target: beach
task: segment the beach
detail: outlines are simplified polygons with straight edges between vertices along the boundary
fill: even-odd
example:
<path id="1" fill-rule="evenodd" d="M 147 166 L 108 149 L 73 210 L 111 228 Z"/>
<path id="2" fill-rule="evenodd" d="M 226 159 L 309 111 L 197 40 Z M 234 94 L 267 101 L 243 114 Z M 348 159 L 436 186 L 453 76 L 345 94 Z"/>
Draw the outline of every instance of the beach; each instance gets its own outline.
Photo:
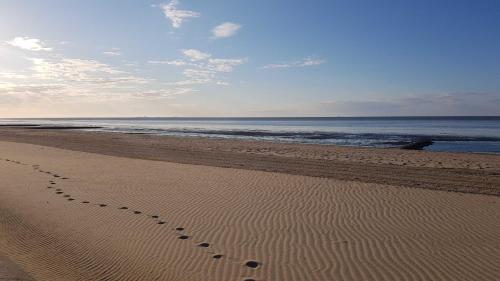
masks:
<path id="1" fill-rule="evenodd" d="M 34 280 L 308 280 L 320 281 L 341 280 L 500 280 L 500 156 L 496 155 L 292 144 L 260 141 L 175 137 L 46 129 L 0 128 L 0 257 L 5 257 L 21 272 Z"/>

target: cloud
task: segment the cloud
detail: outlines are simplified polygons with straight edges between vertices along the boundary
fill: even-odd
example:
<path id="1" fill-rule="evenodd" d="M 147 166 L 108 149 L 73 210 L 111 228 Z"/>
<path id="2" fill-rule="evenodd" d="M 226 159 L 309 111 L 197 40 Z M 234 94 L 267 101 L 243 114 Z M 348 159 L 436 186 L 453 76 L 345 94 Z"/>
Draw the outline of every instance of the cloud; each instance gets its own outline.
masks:
<path id="1" fill-rule="evenodd" d="M 303 67 L 320 65 L 325 63 L 326 61 L 322 59 L 317 59 L 309 57 L 303 59 L 291 62 L 286 63 L 272 64 L 268 64 L 261 68 L 266 69 L 285 69 L 297 67 Z"/>
<path id="2" fill-rule="evenodd" d="M 163 64 L 167 65 L 182 66 L 186 65 L 188 64 L 184 61 L 180 60 L 159 60 L 161 61 L 155 60 L 151 60 L 147 62 L 151 64 Z"/>
<path id="3" fill-rule="evenodd" d="M 235 35 L 242 26 L 241 25 L 229 22 L 225 22 L 213 28 L 212 32 L 214 37 L 217 38 L 226 38 Z"/>
<path id="4" fill-rule="evenodd" d="M 186 49 L 188 50 L 183 50 L 182 53 L 192 61 L 198 61 L 207 59 L 211 57 L 211 54 L 205 53 L 195 49 Z"/>
<path id="5" fill-rule="evenodd" d="M 39 39 L 26 37 L 15 37 L 13 40 L 5 42 L 8 44 L 12 46 L 20 48 L 25 50 L 36 51 L 52 51 L 52 48 L 44 47 L 44 45 Z"/>
<path id="6" fill-rule="evenodd" d="M 171 22 L 173 27 L 175 28 L 179 28 L 185 20 L 185 19 L 192 18 L 196 18 L 200 16 L 200 13 L 192 11 L 187 10 L 183 10 L 177 9 L 179 2 L 178 0 L 172 0 L 170 3 L 166 4 L 161 4 L 160 7 L 163 11 L 165 15 Z"/>
<path id="7" fill-rule="evenodd" d="M 152 60 L 148 62 L 151 64 L 159 64 L 170 65 L 184 68 L 181 74 L 186 78 L 183 80 L 170 83 L 172 85 L 180 86 L 191 85 L 209 84 L 222 85 L 228 85 L 228 82 L 221 80 L 221 74 L 233 72 L 235 67 L 245 63 L 246 59 L 239 58 L 233 59 L 213 58 L 212 54 L 194 49 L 188 49 L 180 51 L 186 59 L 168 60 Z"/>
<path id="8" fill-rule="evenodd" d="M 112 49 L 102 52 L 102 54 L 110 56 L 121 56 L 122 54 L 121 49 L 119 48 L 112 48 Z"/>
<path id="9" fill-rule="evenodd" d="M 324 102 L 316 105 L 310 110 L 320 115 L 337 116 L 427 116 L 486 115 L 500 115 L 500 107 L 497 106 L 500 99 L 500 93 L 466 92 L 458 92 L 456 93 L 443 93 L 431 94 L 407 95 L 390 98 L 385 96 L 373 97 L 369 99 L 361 100 L 341 100 Z"/>
<path id="10" fill-rule="evenodd" d="M 196 92 L 196 90 L 189 88 L 174 88 L 172 89 L 168 89 L 156 90 L 140 92 L 134 94 L 133 96 L 139 98 L 146 98 L 150 99 L 152 98 L 156 99 L 161 98 L 170 98 L 181 95 L 187 94 L 192 92 Z"/>

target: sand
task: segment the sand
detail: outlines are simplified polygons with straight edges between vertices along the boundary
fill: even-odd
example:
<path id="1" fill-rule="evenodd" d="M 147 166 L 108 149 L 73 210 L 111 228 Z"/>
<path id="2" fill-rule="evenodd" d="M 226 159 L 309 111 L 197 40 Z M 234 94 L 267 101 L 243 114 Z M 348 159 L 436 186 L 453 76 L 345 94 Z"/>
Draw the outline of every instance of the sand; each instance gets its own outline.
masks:
<path id="1" fill-rule="evenodd" d="M 0 140 L 28 143 L 86 152 L 90 152 L 108 155 L 179 163 L 266 171 L 308 176 L 333 178 L 343 180 L 450 191 L 495 195 L 500 195 L 500 155 L 491 155 L 413 151 L 397 149 L 380 149 L 280 143 L 200 138 L 188 138 L 157 136 L 58 130 L 52 130 L 0 128 Z"/>
<path id="2" fill-rule="evenodd" d="M 245 156 L 251 152 L 220 152 L 225 158 L 216 158 L 212 166 L 148 160 L 159 156 L 147 154 L 152 140 L 133 152 L 134 158 L 113 156 L 24 143 L 0 142 L 0 253 L 35 280 L 315 280 L 319 281 L 342 280 L 500 280 L 500 196 L 450 192 L 328 177 L 262 171 L 262 169 L 239 169 L 224 167 L 219 162 L 237 153 Z M 412 163 L 424 163 L 427 156 L 450 160 L 440 165 L 457 165 L 468 162 L 469 167 L 433 168 L 429 162 L 425 168 L 436 170 L 434 182 L 451 181 L 455 179 L 438 179 L 449 170 L 461 170 L 494 182 L 498 157 L 468 155 L 416 153 Z M 107 148 L 114 143 L 93 143 L 85 139 L 62 145 L 56 136 L 51 146 L 79 145 L 80 150 L 95 150 Z M 144 137 L 115 135 L 121 143 L 107 154 L 117 154 L 126 142 L 136 145 Z M 380 150 L 368 151 L 369 161 L 361 159 L 363 150 L 352 150 L 351 156 L 367 167 Z M 79 133 L 69 132 L 62 136 L 76 140 Z M 190 156 L 207 161 L 209 153 Z M 394 164 L 392 166 L 410 170 L 420 168 Z M 300 157 L 287 156 L 290 162 L 301 162 Z M 396 161 L 410 157 L 408 152 L 403 152 Z M 48 142 L 52 137 L 47 135 L 38 142 Z M 167 152 L 160 145 L 160 158 Z M 399 151 L 388 150 L 388 158 Z M 191 138 L 185 143 L 202 142 Z M 294 147 L 280 147 L 293 152 Z M 490 190 L 498 190 L 500 186 L 492 186 Z M 244 147 L 241 142 L 232 147 Z M 380 170 L 387 174 L 394 170 Z"/>

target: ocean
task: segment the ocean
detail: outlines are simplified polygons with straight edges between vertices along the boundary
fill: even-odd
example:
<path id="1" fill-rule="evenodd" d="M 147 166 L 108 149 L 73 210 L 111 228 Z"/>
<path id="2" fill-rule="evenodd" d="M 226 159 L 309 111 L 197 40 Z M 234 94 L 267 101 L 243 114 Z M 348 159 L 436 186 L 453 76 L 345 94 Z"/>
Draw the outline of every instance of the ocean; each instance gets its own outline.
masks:
<path id="1" fill-rule="evenodd" d="M 433 144 L 424 148 L 424 150 L 500 154 L 500 116 L 498 117 L 372 117 L 274 118 L 176 118 L 172 117 L 158 118 L 57 118 L 31 119 L 0 119 L 0 124 L 39 124 L 43 126 L 94 126 L 99 127 L 85 130 L 123 133 L 205 137 L 216 138 L 229 138 L 330 145 L 373 147 L 398 147 L 422 139 L 431 139 Z"/>

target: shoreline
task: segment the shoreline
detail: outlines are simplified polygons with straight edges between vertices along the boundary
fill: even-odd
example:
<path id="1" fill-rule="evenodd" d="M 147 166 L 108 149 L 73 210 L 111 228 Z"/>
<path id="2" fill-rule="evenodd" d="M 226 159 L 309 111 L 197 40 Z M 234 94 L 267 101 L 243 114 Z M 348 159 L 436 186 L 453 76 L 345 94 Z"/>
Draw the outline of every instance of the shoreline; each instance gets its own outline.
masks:
<path id="1" fill-rule="evenodd" d="M 20 142 L 78 151 L 95 153 L 112 156 L 187 164 L 262 171 L 345 180 L 419 188 L 491 195 L 500 196 L 500 159 L 499 155 L 419 151 L 385 148 L 368 148 L 318 145 L 314 144 L 278 143 L 273 142 L 241 140 L 216 139 L 197 137 L 179 137 L 121 133 L 91 132 L 72 130 L 9 128 L 0 128 L 0 141 Z"/>

